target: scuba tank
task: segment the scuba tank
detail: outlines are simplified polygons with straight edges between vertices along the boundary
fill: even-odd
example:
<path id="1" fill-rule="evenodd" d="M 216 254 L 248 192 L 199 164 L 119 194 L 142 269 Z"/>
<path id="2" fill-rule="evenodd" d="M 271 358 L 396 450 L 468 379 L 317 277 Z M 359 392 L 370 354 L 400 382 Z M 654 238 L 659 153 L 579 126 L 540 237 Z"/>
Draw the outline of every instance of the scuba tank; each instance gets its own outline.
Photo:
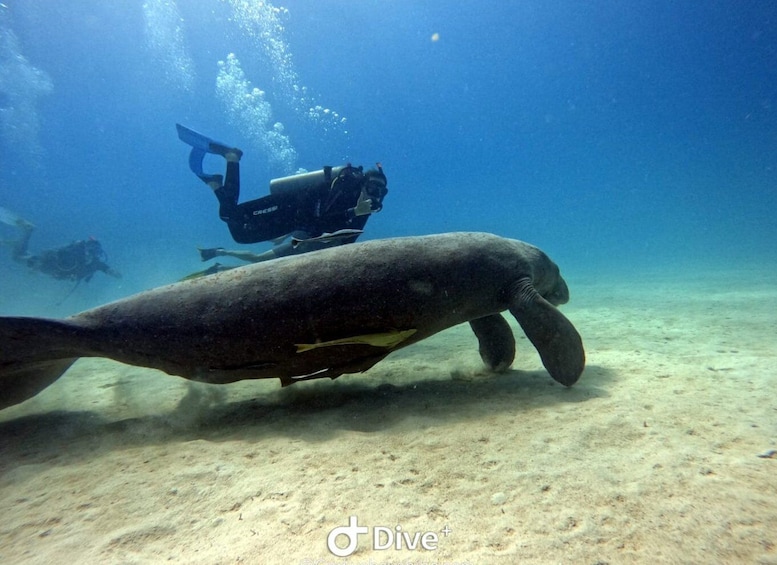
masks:
<path id="1" fill-rule="evenodd" d="M 273 179 L 270 182 L 270 193 L 276 195 L 281 195 L 299 191 L 324 183 L 331 185 L 333 179 L 337 177 L 346 166 L 330 167 L 332 166 L 324 166 L 321 170 L 304 173 Z"/>

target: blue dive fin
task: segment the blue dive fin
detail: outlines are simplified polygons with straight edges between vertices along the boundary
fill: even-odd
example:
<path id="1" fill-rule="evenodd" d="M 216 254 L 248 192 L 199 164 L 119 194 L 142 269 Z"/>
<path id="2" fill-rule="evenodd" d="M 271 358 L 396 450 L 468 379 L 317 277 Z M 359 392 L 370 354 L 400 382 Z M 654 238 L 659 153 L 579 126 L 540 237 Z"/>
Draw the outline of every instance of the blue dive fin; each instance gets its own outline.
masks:
<path id="1" fill-rule="evenodd" d="M 17 226 L 21 219 L 19 216 L 7 209 L 0 207 L 0 222 L 1 222 L 10 226 Z"/>
<path id="2" fill-rule="evenodd" d="M 235 148 L 209 138 L 204 135 L 199 133 L 180 124 L 176 124 L 179 139 L 193 148 L 200 150 L 204 153 L 210 153 L 223 156 L 230 151 L 237 151 Z"/>
<path id="3" fill-rule="evenodd" d="M 179 139 L 192 147 L 189 157 L 189 164 L 191 171 L 206 183 L 213 181 L 219 180 L 220 175 L 210 175 L 203 172 L 202 166 L 205 155 L 209 153 L 220 155 L 224 155 L 231 148 L 221 143 L 213 140 L 199 133 L 180 124 L 176 124 Z"/>
<path id="4" fill-rule="evenodd" d="M 190 153 L 189 158 L 189 164 L 190 168 L 195 175 L 208 182 L 205 178 L 213 175 L 208 175 L 204 174 L 202 167 L 203 162 L 206 152 L 198 148 L 193 147 Z"/>
<path id="5" fill-rule="evenodd" d="M 200 149 L 204 152 L 208 152 L 210 144 L 212 140 L 205 136 L 178 123 L 176 125 L 178 136 L 180 140 L 194 148 Z"/>

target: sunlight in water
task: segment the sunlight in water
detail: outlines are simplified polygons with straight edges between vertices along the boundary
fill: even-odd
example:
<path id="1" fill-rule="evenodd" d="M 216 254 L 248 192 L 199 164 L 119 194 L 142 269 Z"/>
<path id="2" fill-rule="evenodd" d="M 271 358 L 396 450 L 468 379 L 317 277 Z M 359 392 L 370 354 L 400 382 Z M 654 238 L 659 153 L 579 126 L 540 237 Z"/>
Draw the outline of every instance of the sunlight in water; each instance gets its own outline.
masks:
<path id="1" fill-rule="evenodd" d="M 177 6 L 174 0 L 149 0 L 143 4 L 147 47 L 154 55 L 156 60 L 162 65 L 167 83 L 190 92 L 194 82 L 195 74 L 193 62 L 186 49 L 182 19 Z"/>
<path id="2" fill-rule="evenodd" d="M 52 80 L 46 72 L 33 66 L 22 53 L 17 36 L 7 23 L 4 16 L 6 10 L 2 9 L 0 13 L 0 136 L 5 145 L 21 155 L 26 155 L 37 161 L 42 151 L 39 141 L 40 120 L 38 112 L 39 98 L 52 92 L 53 86 Z"/>
<path id="3" fill-rule="evenodd" d="M 294 172 L 297 154 L 281 123 L 272 121 L 272 109 L 263 91 L 258 88 L 254 88 L 246 78 L 239 61 L 234 54 L 229 54 L 225 61 L 219 61 L 219 70 L 216 82 L 217 94 L 227 113 L 231 123 L 240 129 L 243 134 L 257 144 L 268 159 L 271 165 L 281 168 L 284 173 Z"/>
<path id="4" fill-rule="evenodd" d="M 255 41 L 257 47 L 263 54 L 273 72 L 272 83 L 279 89 L 278 98 L 288 101 L 294 111 L 314 123 L 326 132 L 337 132 L 346 134 L 345 125 L 348 120 L 337 112 L 321 104 L 306 86 L 302 85 L 295 67 L 291 51 L 284 37 L 285 29 L 283 23 L 289 16 L 289 11 L 283 7 L 275 7 L 269 2 L 258 0 L 228 0 L 234 12 L 234 19 L 244 32 Z"/>

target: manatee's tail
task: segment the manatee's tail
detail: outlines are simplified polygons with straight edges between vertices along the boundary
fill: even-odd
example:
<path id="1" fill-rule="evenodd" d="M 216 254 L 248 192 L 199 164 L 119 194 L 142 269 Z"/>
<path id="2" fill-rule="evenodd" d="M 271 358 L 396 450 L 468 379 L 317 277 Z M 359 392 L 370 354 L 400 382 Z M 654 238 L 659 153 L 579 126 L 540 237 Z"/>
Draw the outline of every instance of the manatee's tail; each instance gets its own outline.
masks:
<path id="1" fill-rule="evenodd" d="M 78 347 L 80 328 L 66 321 L 35 318 L 13 317 L 0 317 L 0 409 L 20 403 L 34 396 L 59 378 L 75 361 L 79 356 Z"/>
<path id="2" fill-rule="evenodd" d="M 577 382 L 585 367 L 585 353 L 581 337 L 574 326 L 560 311 L 537 292 L 530 279 L 526 278 L 518 281 L 513 291 L 510 310 L 528 337 L 539 353 L 544 365 L 553 379 L 566 386 L 571 386 Z"/>

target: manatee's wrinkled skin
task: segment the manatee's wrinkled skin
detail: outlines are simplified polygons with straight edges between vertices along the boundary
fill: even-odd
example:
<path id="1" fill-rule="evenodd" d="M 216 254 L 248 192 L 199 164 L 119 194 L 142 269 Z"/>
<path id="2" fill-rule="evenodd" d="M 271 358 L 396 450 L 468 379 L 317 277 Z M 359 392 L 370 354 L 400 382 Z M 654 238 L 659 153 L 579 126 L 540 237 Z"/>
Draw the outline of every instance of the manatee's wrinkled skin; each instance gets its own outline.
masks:
<path id="1" fill-rule="evenodd" d="M 570 387 L 583 371 L 585 359 L 581 338 L 570 322 L 554 306 L 568 301 L 568 289 L 555 264 L 541 251 L 530 244 L 482 233 L 452 233 L 440 235 L 369 241 L 241 267 L 213 275 L 154 289 L 60 320 L 29 318 L 0 318 L 0 408 L 26 400 L 53 382 L 79 357 L 105 357 L 203 382 L 226 383 L 242 379 L 279 377 L 284 385 L 308 378 L 332 377 L 366 370 L 395 349 L 409 345 L 462 322 L 470 322 L 477 336 L 483 361 L 492 369 L 504 369 L 512 363 L 516 346 L 511 329 L 499 313 L 509 309 L 538 350 L 552 378 Z M 358 343 L 316 347 L 300 353 L 297 345 L 342 340 L 349 337 L 412 330 L 416 332 L 393 348 Z"/>

